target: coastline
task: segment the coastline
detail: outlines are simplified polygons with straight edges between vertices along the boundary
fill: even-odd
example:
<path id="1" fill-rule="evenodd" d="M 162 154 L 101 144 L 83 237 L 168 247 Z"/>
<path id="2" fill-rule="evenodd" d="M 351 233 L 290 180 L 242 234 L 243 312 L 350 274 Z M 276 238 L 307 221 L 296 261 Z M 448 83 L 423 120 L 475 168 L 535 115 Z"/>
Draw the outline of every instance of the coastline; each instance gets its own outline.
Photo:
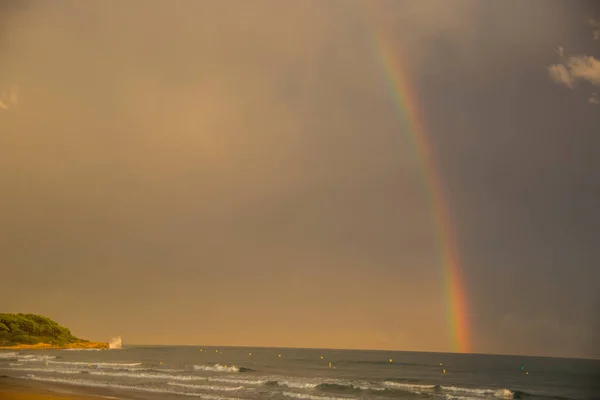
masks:
<path id="1" fill-rule="evenodd" d="M 0 376 L 0 399 L 5 400 L 84 400 L 115 399 L 124 400 L 125 398 L 119 395 L 118 397 L 111 394 L 105 394 L 84 393 L 72 388 L 66 388 L 62 389 L 60 385 L 51 385 L 5 376 Z"/>
<path id="2" fill-rule="evenodd" d="M 56 345 L 45 343 L 38 343 L 33 345 L 23 344 L 16 345 L 12 346 L 0 346 L 0 350 L 38 350 L 55 349 L 59 350 L 70 349 L 109 349 L 109 344 L 102 342 L 75 342 L 64 345 Z"/>

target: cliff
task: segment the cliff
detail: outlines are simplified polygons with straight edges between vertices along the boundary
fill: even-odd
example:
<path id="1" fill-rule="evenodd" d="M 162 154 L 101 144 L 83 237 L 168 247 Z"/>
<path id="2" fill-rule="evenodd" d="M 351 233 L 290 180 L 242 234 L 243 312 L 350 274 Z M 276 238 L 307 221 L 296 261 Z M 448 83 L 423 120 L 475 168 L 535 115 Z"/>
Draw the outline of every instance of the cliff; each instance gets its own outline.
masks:
<path id="1" fill-rule="evenodd" d="M 0 313 L 0 348 L 17 349 L 53 349 L 76 348 L 109 348 L 108 343 L 96 342 L 90 342 L 76 337 L 71 334 L 70 330 L 62 326 L 49 318 L 33 314 L 16 314 Z"/>

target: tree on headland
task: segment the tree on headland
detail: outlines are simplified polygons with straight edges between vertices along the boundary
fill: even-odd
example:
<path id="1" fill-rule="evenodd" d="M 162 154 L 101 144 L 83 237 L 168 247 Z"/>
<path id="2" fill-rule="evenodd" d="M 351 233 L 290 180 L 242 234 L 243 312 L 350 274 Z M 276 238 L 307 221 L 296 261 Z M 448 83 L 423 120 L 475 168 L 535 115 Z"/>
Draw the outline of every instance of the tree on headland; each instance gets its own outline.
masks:
<path id="1" fill-rule="evenodd" d="M 40 315 L 30 314 L 18 314 L 0 313 L 0 346 L 13 346 L 13 345 L 46 343 L 61 346 L 67 345 L 71 343 L 86 342 L 76 337 L 71 334 L 70 330 L 50 319 Z"/>

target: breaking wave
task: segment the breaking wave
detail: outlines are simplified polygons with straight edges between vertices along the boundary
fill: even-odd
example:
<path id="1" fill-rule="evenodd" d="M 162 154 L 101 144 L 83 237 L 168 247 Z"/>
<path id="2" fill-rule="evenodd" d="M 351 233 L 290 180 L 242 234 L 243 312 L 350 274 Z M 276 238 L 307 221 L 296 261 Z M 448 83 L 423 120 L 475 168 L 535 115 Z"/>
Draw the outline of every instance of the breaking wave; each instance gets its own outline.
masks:
<path id="1" fill-rule="evenodd" d="M 27 362 L 42 362 L 54 359 L 57 357 L 55 356 L 44 355 L 36 354 L 24 354 L 17 352 L 0 352 L 0 360 L 3 360 L 20 363 Z"/>
<path id="2" fill-rule="evenodd" d="M 282 394 L 287 397 L 295 398 L 298 399 L 319 400 L 355 400 L 351 398 L 335 397 L 320 396 L 300 393 L 290 392 L 283 392 Z"/>
<path id="3" fill-rule="evenodd" d="M 213 365 L 194 365 L 194 370 L 202 371 L 219 372 L 240 372 L 241 368 L 234 365 L 229 365 L 215 364 Z M 248 369 L 243 369 L 246 370 Z"/>
<path id="4" fill-rule="evenodd" d="M 60 365 L 80 367 L 83 366 L 87 367 L 90 366 L 96 368 L 121 368 L 134 367 L 142 365 L 142 362 L 130 363 L 116 363 L 94 362 L 81 362 L 59 361 L 48 361 L 49 364 L 53 364 Z"/>
<path id="5" fill-rule="evenodd" d="M 188 384 L 173 382 L 168 382 L 167 385 L 174 386 L 183 387 L 192 389 L 196 389 L 214 391 L 237 391 L 245 388 L 241 386 L 234 387 L 220 386 L 200 385 Z"/>

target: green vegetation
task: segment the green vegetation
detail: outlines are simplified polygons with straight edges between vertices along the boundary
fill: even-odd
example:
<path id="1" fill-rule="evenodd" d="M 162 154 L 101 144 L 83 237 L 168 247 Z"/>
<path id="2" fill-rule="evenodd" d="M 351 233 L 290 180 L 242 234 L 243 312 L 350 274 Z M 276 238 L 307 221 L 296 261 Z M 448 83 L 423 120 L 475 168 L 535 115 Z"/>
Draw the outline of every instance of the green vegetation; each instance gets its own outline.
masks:
<path id="1" fill-rule="evenodd" d="M 32 345 L 40 343 L 44 343 L 59 346 L 65 346 L 72 343 L 87 342 L 73 336 L 69 330 L 51 319 L 39 315 L 31 314 L 18 314 L 0 313 L 0 346 L 27 345 Z"/>

